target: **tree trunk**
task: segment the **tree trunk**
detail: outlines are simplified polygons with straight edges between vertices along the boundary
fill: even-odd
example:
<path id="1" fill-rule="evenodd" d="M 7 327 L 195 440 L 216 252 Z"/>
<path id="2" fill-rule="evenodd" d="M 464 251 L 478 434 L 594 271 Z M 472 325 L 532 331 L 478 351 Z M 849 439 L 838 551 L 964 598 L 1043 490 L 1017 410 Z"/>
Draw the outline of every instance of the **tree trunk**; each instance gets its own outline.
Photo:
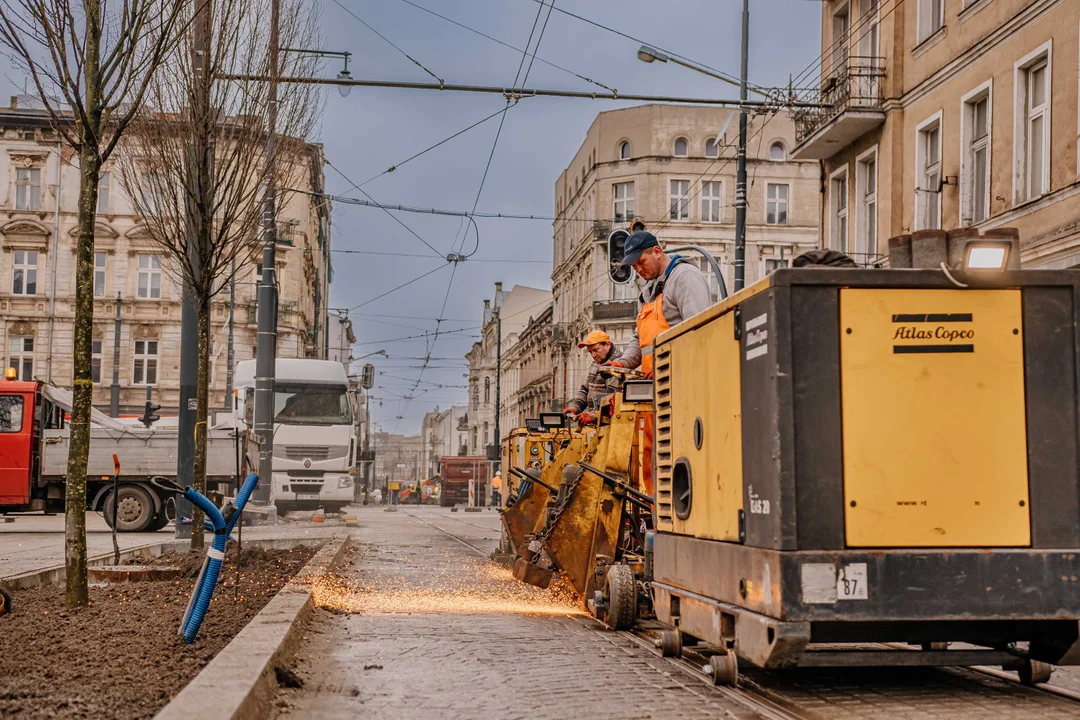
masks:
<path id="1" fill-rule="evenodd" d="M 86 478 L 89 448 L 90 414 L 93 388 L 91 372 L 92 354 L 94 230 L 99 179 L 100 159 L 96 142 L 85 142 L 80 153 L 80 179 L 78 236 L 76 250 L 76 291 L 73 353 L 74 363 L 73 401 L 70 427 L 70 440 L 66 482 L 65 521 L 66 604 L 69 608 L 85 605 L 88 601 L 86 530 L 85 524 L 86 502 Z"/>
<path id="2" fill-rule="evenodd" d="M 210 381 L 209 373 L 210 369 L 209 359 L 211 303 L 205 292 L 201 297 L 196 298 L 198 317 L 198 332 L 199 354 L 196 399 L 195 445 L 194 452 L 193 487 L 205 495 L 207 485 L 206 480 L 208 429 L 208 396 Z M 204 543 L 203 514 L 196 509 L 193 514 L 193 523 L 191 545 L 193 549 L 203 548 Z"/>
<path id="3" fill-rule="evenodd" d="M 86 528 L 86 487 L 92 396 L 92 354 L 94 235 L 101 156 L 99 143 L 102 126 L 100 55 L 101 0 L 84 3 L 85 51 L 84 64 L 85 106 L 89 122 L 80 127 L 80 186 L 78 210 L 78 238 L 76 248 L 76 280 L 73 361 L 73 399 L 65 496 L 65 603 L 70 609 L 88 604 Z"/>

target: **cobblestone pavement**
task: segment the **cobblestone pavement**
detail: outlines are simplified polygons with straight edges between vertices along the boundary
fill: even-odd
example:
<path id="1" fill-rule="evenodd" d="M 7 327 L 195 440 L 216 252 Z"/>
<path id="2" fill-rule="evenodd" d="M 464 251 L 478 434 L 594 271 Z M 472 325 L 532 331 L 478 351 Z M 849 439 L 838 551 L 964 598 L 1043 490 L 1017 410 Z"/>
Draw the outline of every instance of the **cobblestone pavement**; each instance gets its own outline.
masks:
<path id="1" fill-rule="evenodd" d="M 360 542 L 342 583 L 317 594 L 326 610 L 318 610 L 290 667 L 305 686 L 279 691 L 277 717 L 454 718 L 770 718 L 769 710 L 754 709 L 754 695 L 710 687 L 698 676 L 654 655 L 625 634 L 608 632 L 561 601 L 511 580 L 508 573 L 482 561 L 477 551 L 488 553 L 497 545 L 498 520 L 494 513 L 453 513 L 437 508 L 409 508 L 393 513 L 364 509 L 354 537 Z M 963 670 L 859 669 L 852 671 L 799 671 L 792 673 L 751 673 L 749 677 L 798 715 L 817 718 L 1054 718 L 1080 717 L 1080 703 Z"/>

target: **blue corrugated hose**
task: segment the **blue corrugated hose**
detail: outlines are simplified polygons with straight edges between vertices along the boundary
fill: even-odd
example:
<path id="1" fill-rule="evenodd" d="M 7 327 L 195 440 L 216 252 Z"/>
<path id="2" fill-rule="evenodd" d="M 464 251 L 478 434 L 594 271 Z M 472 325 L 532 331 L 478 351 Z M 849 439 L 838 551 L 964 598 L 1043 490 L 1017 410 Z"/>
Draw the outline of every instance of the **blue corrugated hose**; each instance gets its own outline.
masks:
<path id="1" fill-rule="evenodd" d="M 195 506 L 205 514 L 214 532 L 214 539 L 205 559 L 190 600 L 181 625 L 181 633 L 185 642 L 189 644 L 193 643 L 206 613 L 214 591 L 224 556 L 228 538 L 251 494 L 258 483 L 259 477 L 253 473 L 247 477 L 236 499 L 236 509 L 227 522 L 218 509 L 210 500 L 189 486 L 183 494 Z"/>

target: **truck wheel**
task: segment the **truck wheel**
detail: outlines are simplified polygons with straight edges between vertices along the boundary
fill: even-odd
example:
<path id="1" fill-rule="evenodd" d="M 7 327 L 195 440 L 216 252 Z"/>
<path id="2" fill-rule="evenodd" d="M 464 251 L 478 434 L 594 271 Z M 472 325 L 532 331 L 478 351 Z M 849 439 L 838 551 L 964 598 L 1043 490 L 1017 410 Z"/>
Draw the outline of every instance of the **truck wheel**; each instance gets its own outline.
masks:
<path id="1" fill-rule="evenodd" d="M 156 515 L 155 505 L 148 491 L 141 487 L 129 484 L 120 486 L 118 500 L 118 522 L 116 526 L 118 532 L 142 532 L 148 530 Z M 112 490 L 104 498 L 104 515 L 109 528 L 113 527 L 112 506 Z"/>
<path id="2" fill-rule="evenodd" d="M 161 509 L 152 521 L 148 529 L 150 531 L 156 532 L 162 529 L 168 525 L 169 519 L 163 506 Z"/>

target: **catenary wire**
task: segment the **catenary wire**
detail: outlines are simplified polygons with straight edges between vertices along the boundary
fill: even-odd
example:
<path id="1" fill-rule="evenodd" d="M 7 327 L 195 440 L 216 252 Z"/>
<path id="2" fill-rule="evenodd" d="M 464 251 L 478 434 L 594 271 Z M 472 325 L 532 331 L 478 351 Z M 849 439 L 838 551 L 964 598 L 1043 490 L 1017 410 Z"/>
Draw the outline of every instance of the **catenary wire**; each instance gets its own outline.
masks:
<path id="1" fill-rule="evenodd" d="M 362 24 L 396 50 L 441 84 L 444 84 L 444 80 L 438 76 L 394 43 L 347 7 L 337 0 L 331 0 L 347 13 Z"/>

